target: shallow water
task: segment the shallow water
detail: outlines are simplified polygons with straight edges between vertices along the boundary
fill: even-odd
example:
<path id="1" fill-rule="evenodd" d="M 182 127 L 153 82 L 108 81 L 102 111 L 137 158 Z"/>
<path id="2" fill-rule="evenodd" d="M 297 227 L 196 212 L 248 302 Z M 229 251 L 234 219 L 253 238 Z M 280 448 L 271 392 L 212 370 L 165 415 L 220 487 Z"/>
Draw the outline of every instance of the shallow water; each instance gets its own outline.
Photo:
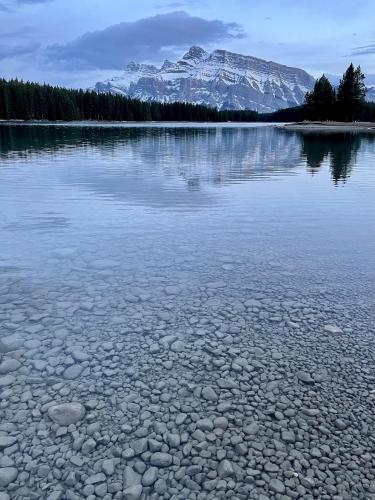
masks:
<path id="1" fill-rule="evenodd" d="M 50 493 L 62 491 L 61 498 L 96 498 L 150 498 L 269 498 L 286 493 L 310 498 L 373 498 L 375 474 L 367 428 L 373 429 L 374 350 L 375 260 L 375 143 L 373 135 L 340 133 L 330 134 L 292 132 L 264 126 L 143 126 L 139 127 L 0 126 L 0 338 L 0 423 L 0 435 L 16 437 L 18 445 L 12 445 L 0 460 L 0 467 L 16 468 L 16 480 L 2 486 L 16 498 L 47 498 Z M 61 431 L 48 415 L 49 405 L 77 400 L 86 406 L 86 417 Z M 229 427 L 201 426 L 206 438 L 196 434 L 199 418 L 226 418 Z M 102 459 L 114 460 L 115 472 L 91 484 L 89 477 L 102 471 Z M 260 424 L 259 445 L 254 448 L 244 428 L 255 421 Z M 83 451 L 77 443 L 78 435 L 95 438 L 95 448 Z M 158 450 L 173 459 L 165 468 L 151 455 Z M 320 408 L 320 417 L 308 418 L 298 413 L 303 408 Z M 322 459 L 310 451 L 328 444 L 332 450 Z M 161 444 L 141 444 L 141 454 L 133 440 L 147 439 Z M 206 386 L 214 389 L 217 399 L 204 398 Z M 298 456 L 290 459 L 293 450 L 305 451 L 305 462 Z M 150 469 L 155 478 L 150 486 L 144 476 Z M 282 435 L 291 429 L 296 435 L 294 442 Z M 297 374 L 302 370 L 313 378 L 303 381 Z M 326 427 L 330 437 L 315 430 Z M 70 459 L 80 454 L 79 466 Z M 175 415 L 187 415 L 181 424 Z M 92 421 L 100 426 L 91 433 Z M 327 324 L 340 331 L 332 334 Z"/>

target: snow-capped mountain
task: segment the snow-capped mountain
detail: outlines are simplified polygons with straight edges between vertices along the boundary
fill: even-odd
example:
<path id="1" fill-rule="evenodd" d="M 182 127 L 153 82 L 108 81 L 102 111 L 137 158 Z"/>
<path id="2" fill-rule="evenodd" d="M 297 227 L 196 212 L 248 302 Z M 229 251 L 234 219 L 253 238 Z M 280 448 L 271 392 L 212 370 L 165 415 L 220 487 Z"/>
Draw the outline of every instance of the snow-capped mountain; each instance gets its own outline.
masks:
<path id="1" fill-rule="evenodd" d="M 375 102 L 375 85 L 368 85 L 367 87 L 366 100 L 371 102 Z"/>
<path id="2" fill-rule="evenodd" d="M 303 70 L 256 58 L 233 53 L 223 50 L 215 50 L 211 54 L 199 47 L 193 46 L 178 62 L 171 62 L 166 60 L 160 68 L 152 65 L 130 63 L 122 75 L 96 84 L 94 90 L 125 95 L 147 101 L 173 102 L 178 101 L 209 105 L 221 109 L 249 109 L 261 112 L 270 112 L 280 109 L 302 104 L 306 92 L 312 89 L 315 81 L 313 77 Z"/>

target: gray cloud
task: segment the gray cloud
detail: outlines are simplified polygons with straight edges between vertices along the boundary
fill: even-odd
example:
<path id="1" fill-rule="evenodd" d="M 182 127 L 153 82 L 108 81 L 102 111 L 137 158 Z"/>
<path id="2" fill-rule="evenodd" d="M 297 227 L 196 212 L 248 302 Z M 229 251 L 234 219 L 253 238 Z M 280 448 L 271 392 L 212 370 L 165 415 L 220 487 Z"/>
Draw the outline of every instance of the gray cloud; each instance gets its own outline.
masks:
<path id="1" fill-rule="evenodd" d="M 22 56 L 34 53 L 40 48 L 40 44 L 35 42 L 31 42 L 31 43 L 23 45 L 17 45 L 11 46 L 0 44 L 0 60 L 10 58 Z"/>
<path id="2" fill-rule="evenodd" d="M 173 9 L 186 7 L 197 6 L 201 4 L 203 0 L 177 0 L 169 3 L 156 5 L 157 8 L 162 9 Z"/>
<path id="3" fill-rule="evenodd" d="M 12 39 L 28 39 L 33 36 L 34 36 L 36 31 L 35 27 L 26 25 L 24 25 L 14 29 L 9 30 L 11 31 L 5 31 L 1 33 L 0 34 L 0 39 L 7 39 L 8 41 Z"/>
<path id="4" fill-rule="evenodd" d="M 9 3 L 18 4 L 31 4 L 46 3 L 51 1 L 53 0 L 13 0 L 13 2 L 9 2 Z"/>
<path id="5" fill-rule="evenodd" d="M 375 42 L 365 46 L 355 47 L 351 53 L 350 55 L 363 55 L 374 54 L 375 52 Z"/>
<path id="6" fill-rule="evenodd" d="M 190 15 L 182 11 L 177 11 L 138 20 L 134 22 L 123 22 L 99 31 L 89 32 L 66 44 L 57 44 L 50 46 L 46 49 L 46 59 L 53 66 L 68 66 L 72 68 L 121 69 L 131 60 L 153 60 L 157 61 L 172 54 L 176 50 L 195 44 L 208 44 L 226 39 L 240 38 L 244 36 L 240 25 L 236 23 L 225 23 L 220 20 L 208 20 Z"/>
<path id="7" fill-rule="evenodd" d="M 23 4 L 24 5 L 29 5 L 46 3 L 51 1 L 53 0 L 2 0 L 4 1 L 0 1 L 0 11 L 6 12 L 10 12 L 14 10 L 17 7 Z"/>

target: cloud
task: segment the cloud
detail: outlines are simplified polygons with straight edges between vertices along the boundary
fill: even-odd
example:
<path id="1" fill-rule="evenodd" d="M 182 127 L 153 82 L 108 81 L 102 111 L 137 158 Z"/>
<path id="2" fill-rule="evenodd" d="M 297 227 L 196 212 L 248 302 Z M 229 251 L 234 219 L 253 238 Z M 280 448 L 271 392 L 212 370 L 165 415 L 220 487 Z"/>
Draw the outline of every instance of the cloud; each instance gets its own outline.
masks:
<path id="1" fill-rule="evenodd" d="M 4 1 L 0 1 L 0 11 L 5 12 L 10 12 L 20 5 L 30 5 L 46 3 L 51 1 L 53 0 L 2 0 Z"/>
<path id="2" fill-rule="evenodd" d="M 33 36 L 34 36 L 36 31 L 35 27 L 27 25 L 23 25 L 23 26 L 18 27 L 15 29 L 10 29 L 10 31 L 8 31 L 0 32 L 0 39 L 7 39 L 8 41 L 12 39 L 28 39 Z"/>
<path id="3" fill-rule="evenodd" d="M 32 42 L 24 45 L 19 45 L 11 46 L 0 44 L 0 60 L 5 59 L 27 55 L 36 52 L 40 48 L 40 44 Z"/>
<path id="4" fill-rule="evenodd" d="M 169 3 L 163 4 L 158 4 L 157 3 L 156 8 L 161 9 L 173 9 L 185 7 L 199 6 L 202 3 L 201 0 L 177 0 Z"/>
<path id="5" fill-rule="evenodd" d="M 374 54 L 375 52 L 375 42 L 365 46 L 355 47 L 351 53 L 350 55 L 363 55 Z"/>
<path id="6" fill-rule="evenodd" d="M 95 69 L 122 69 L 130 60 L 145 61 L 159 61 L 165 57 L 171 56 L 176 50 L 196 44 L 207 44 L 216 43 L 226 39 L 240 38 L 244 37 L 241 25 L 234 23 L 226 23 L 220 20 L 208 20 L 190 15 L 183 11 L 178 11 L 169 13 L 157 15 L 132 22 L 124 22 L 110 26 L 103 30 L 85 33 L 80 37 L 68 43 L 51 45 L 46 50 L 46 59 L 53 66 Z"/>
<path id="7" fill-rule="evenodd" d="M 25 4 L 31 4 L 29 5 L 35 4 L 46 3 L 51 1 L 53 0 L 11 0 L 7 2 L 9 6 L 10 5 Z"/>

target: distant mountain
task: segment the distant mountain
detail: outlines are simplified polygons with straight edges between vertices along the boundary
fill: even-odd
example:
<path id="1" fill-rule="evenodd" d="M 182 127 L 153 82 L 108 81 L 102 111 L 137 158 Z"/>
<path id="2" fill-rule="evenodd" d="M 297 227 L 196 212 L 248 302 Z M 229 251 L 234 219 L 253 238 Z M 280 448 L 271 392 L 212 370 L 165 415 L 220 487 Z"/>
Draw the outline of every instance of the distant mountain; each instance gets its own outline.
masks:
<path id="1" fill-rule="evenodd" d="M 375 85 L 367 85 L 367 89 L 366 100 L 368 101 L 375 102 Z"/>
<path id="2" fill-rule="evenodd" d="M 302 104 L 306 92 L 312 89 L 315 79 L 303 70 L 256 58 L 233 53 L 223 50 L 215 50 L 211 54 L 199 47 L 193 46 L 178 62 L 171 62 L 166 60 L 160 68 L 152 65 L 130 63 L 122 75 L 96 84 L 94 90 L 124 95 L 147 101 L 173 102 L 178 101 L 209 105 L 221 110 L 228 109 L 240 110 L 247 109 L 263 112 L 270 112 Z"/>

